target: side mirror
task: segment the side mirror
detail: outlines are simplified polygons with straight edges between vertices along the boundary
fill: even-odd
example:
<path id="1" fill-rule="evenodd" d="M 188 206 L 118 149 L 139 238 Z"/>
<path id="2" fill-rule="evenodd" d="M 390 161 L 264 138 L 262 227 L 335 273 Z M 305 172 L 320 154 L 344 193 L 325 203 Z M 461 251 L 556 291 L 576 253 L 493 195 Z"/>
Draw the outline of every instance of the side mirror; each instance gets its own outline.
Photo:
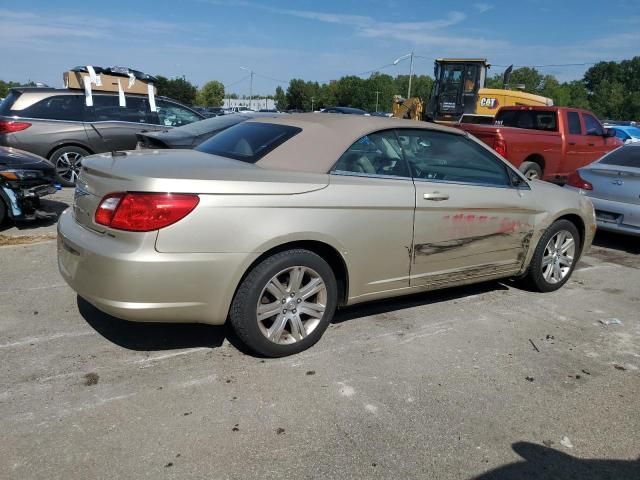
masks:
<path id="1" fill-rule="evenodd" d="M 616 136 L 616 131 L 613 129 L 609 128 L 605 128 L 604 135 L 605 138 L 611 138 Z"/>

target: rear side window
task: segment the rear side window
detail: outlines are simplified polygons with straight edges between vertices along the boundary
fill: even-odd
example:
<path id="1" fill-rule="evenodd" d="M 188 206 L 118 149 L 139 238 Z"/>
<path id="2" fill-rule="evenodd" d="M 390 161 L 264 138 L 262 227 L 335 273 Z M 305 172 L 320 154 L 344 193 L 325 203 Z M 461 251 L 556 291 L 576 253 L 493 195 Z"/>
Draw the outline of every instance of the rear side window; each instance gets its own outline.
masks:
<path id="1" fill-rule="evenodd" d="M 153 123 L 151 120 L 151 111 L 146 97 L 126 97 L 126 106 L 122 108 L 119 104 L 119 97 L 112 95 L 94 95 L 93 99 L 94 107 L 93 105 L 94 116 L 93 121 L 120 121 L 136 123 Z"/>
<path id="2" fill-rule="evenodd" d="M 498 113 L 495 124 L 510 127 L 548 131 L 557 131 L 557 113 L 553 111 L 514 110 L 506 110 Z"/>
<path id="3" fill-rule="evenodd" d="M 21 111 L 16 112 L 19 116 L 29 118 L 59 120 L 76 121 L 83 121 L 85 111 L 84 100 L 84 96 L 78 95 L 57 95 L 42 100 Z"/>
<path id="4" fill-rule="evenodd" d="M 598 163 L 607 165 L 611 165 L 627 167 L 640 167 L 640 147 L 632 145 L 629 145 L 615 150 L 608 155 L 601 159 Z"/>
<path id="5" fill-rule="evenodd" d="M 569 111 L 567 114 L 567 121 L 569 129 L 569 134 L 582 135 L 582 130 L 580 120 L 578 112 Z"/>
<path id="6" fill-rule="evenodd" d="M 206 153 L 222 156 L 250 163 L 254 163 L 273 150 L 303 130 L 299 128 L 285 125 L 265 123 L 243 122 L 220 133 L 199 145 L 196 150 Z"/>

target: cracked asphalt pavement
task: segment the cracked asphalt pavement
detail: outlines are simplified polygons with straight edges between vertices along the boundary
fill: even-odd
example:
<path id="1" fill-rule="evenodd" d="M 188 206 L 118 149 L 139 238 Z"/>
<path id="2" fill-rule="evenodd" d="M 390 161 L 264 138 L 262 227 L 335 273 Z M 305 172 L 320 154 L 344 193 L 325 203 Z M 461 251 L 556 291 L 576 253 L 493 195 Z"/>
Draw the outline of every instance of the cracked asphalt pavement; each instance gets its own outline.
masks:
<path id="1" fill-rule="evenodd" d="M 527 293 L 508 282 L 494 282 L 367 304 L 342 310 L 317 346 L 296 356 L 276 360 L 256 358 L 240 351 L 226 328 L 201 325 L 156 325 L 130 323 L 107 316 L 77 298 L 56 271 L 55 241 L 36 235 L 56 233 L 54 224 L 1 230 L 0 236 L 31 236 L 34 243 L 0 246 L 0 479 L 284 478 L 565 479 L 640 479 L 640 246 L 635 239 L 600 233 L 567 286 L 552 294 Z M 64 191 L 51 201 L 69 202 L 69 191 Z"/>

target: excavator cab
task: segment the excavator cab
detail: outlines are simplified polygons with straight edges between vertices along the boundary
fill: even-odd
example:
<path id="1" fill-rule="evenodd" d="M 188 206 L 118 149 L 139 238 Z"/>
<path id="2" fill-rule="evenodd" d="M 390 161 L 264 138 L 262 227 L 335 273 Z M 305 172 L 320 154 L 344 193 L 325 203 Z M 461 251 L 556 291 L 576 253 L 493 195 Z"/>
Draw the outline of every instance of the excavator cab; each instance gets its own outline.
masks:
<path id="1" fill-rule="evenodd" d="M 432 93 L 426 111 L 427 118 L 432 121 L 455 122 L 465 113 L 470 114 L 476 113 L 476 106 L 480 89 L 484 87 L 487 71 L 490 66 L 485 59 L 464 59 L 443 58 L 435 60 L 434 73 L 434 83 Z"/>

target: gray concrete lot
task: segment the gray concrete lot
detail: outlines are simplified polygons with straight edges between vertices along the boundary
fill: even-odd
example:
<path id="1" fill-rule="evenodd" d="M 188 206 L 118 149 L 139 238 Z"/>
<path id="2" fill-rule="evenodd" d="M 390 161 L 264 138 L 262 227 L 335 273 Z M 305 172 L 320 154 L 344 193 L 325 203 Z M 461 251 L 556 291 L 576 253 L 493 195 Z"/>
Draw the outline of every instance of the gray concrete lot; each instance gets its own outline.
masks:
<path id="1" fill-rule="evenodd" d="M 599 234 L 591 252 L 583 259 L 569 284 L 553 294 L 534 294 L 499 281 L 344 309 L 317 346 L 297 356 L 275 360 L 256 358 L 239 351 L 225 328 L 196 325 L 153 325 L 128 323 L 105 315 L 78 299 L 57 274 L 54 241 L 0 247 L 0 479 L 266 478 L 329 478 L 518 479 L 529 478 L 640 479 L 640 245 L 637 240 Z M 52 233 L 53 225 L 5 231 L 6 236 Z M 619 318 L 621 325 L 599 322 Z"/>

